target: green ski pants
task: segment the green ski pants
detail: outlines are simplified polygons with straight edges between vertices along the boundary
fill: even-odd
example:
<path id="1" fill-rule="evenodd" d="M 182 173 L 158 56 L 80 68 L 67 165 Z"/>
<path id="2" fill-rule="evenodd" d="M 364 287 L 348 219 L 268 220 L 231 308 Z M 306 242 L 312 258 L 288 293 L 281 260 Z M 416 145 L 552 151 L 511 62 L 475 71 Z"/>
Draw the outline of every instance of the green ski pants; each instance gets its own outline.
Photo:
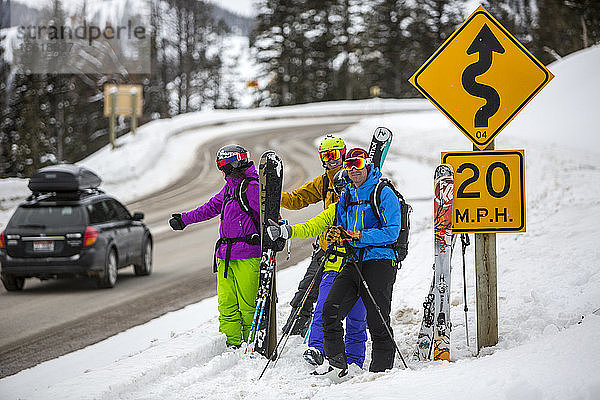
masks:
<path id="1" fill-rule="evenodd" d="M 227 345 L 240 345 L 242 341 L 247 341 L 255 309 L 259 281 L 260 265 L 260 258 L 252 258 L 250 259 L 230 260 L 226 278 L 224 278 L 225 263 L 223 259 L 217 259 L 217 286 L 219 321 L 219 331 L 227 335 Z"/>

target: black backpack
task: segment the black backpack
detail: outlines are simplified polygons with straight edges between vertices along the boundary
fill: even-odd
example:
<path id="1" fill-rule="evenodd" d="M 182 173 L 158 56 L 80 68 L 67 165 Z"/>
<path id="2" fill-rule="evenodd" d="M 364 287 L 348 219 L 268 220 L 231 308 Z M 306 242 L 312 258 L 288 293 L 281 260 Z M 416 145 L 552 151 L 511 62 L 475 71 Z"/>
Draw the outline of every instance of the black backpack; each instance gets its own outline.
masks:
<path id="1" fill-rule="evenodd" d="M 371 193 L 369 201 L 350 202 L 350 197 L 346 194 L 345 201 L 346 208 L 352 204 L 370 204 L 374 214 L 381 224 L 381 218 L 379 210 L 379 207 L 381 203 L 381 193 L 384 187 L 389 187 L 397 197 L 401 206 L 401 227 L 399 235 L 396 241 L 392 244 L 379 247 L 390 248 L 395 252 L 398 261 L 402 261 L 406 258 L 408 251 L 410 224 L 410 214 L 412 211 L 412 207 L 405 200 L 402 194 L 397 191 L 390 180 L 387 178 L 381 177 L 375 188 Z"/>

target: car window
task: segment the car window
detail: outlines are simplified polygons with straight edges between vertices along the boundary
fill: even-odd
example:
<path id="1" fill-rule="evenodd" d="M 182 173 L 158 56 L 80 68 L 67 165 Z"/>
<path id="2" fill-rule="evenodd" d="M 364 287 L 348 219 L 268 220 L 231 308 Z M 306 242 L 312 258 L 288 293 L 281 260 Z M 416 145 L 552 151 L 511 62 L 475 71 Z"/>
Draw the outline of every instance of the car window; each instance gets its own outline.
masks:
<path id="1" fill-rule="evenodd" d="M 107 201 L 109 206 L 109 207 L 113 209 L 117 219 L 120 220 L 127 220 L 131 219 L 131 216 L 127 209 L 121 204 L 117 201 L 113 199 Z"/>
<path id="2" fill-rule="evenodd" d="M 107 222 L 110 220 L 107 206 L 104 201 L 100 201 L 87 205 L 87 208 L 90 221 L 90 224 L 99 224 Z"/>
<path id="3" fill-rule="evenodd" d="M 18 207 L 11 219 L 9 223 L 13 227 L 29 227 L 50 228 L 80 226 L 85 225 L 84 217 L 84 213 L 81 206 L 38 206 L 34 207 Z"/>

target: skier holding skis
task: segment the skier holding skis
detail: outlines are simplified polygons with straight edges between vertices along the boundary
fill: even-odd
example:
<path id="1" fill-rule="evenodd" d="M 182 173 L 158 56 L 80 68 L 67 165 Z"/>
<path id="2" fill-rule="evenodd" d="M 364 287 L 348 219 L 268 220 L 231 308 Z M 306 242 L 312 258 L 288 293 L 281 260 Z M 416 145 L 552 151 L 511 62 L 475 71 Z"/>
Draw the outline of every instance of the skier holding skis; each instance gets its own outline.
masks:
<path id="1" fill-rule="evenodd" d="M 220 215 L 221 220 L 219 229 L 220 237 L 215 246 L 214 268 L 217 273 L 217 287 L 219 318 L 219 331 L 227 336 L 227 347 L 238 348 L 248 336 L 255 309 L 259 278 L 259 268 L 261 252 L 258 224 L 260 217 L 258 175 L 248 151 L 241 146 L 233 144 L 225 146 L 218 150 L 216 157 L 217 168 L 223 172 L 226 183 L 222 189 L 204 204 L 191 211 L 173 215 L 169 222 L 173 230 L 181 230 L 190 224 L 205 221 Z"/>
<path id="2" fill-rule="evenodd" d="M 324 352 L 329 364 L 327 370 L 315 372 L 342 379 L 347 373 L 347 358 L 343 338 L 342 320 L 350 311 L 360 297 L 367 309 L 367 324 L 372 341 L 372 351 L 369 371 L 374 372 L 384 371 L 393 367 L 396 346 L 389 328 L 392 292 L 397 270 L 396 257 L 393 250 L 387 246 L 395 242 L 400 232 L 401 223 L 400 202 L 391 188 L 387 187 L 383 188 L 378 209 L 381 216 L 381 223 L 373 212 L 370 197 L 381 176 L 381 172 L 368 163 L 368 156 L 365 150 L 357 148 L 348 151 L 344 164 L 351 182 L 339 200 L 335 219 L 340 226 L 332 226 L 327 232 L 327 239 L 346 244 L 349 260 L 334 281 L 323 307 Z M 369 288 L 368 290 L 361 280 L 361 274 Z"/>
<path id="3" fill-rule="evenodd" d="M 325 253 L 325 261 L 320 285 L 318 285 L 318 295 L 308 341 L 309 348 L 304 354 L 304 358 L 311 364 L 317 366 L 323 364 L 323 332 L 322 313 L 323 305 L 334 281 L 346 260 L 346 253 L 344 247 L 335 243 L 330 243 Z M 366 310 L 361 299 L 358 300 L 346 315 L 346 326 L 345 345 L 347 361 L 355 364 L 362 368 L 365 356 L 367 333 Z M 322 234 L 330 227 L 334 225 L 337 207 L 337 203 L 335 203 L 307 222 L 291 225 L 285 223 L 281 225 L 276 224 L 268 227 L 267 232 L 271 240 L 297 238 L 311 238 Z M 345 171 L 340 170 L 334 177 L 332 182 L 336 193 L 340 197 L 341 190 L 345 190 L 345 180 L 343 176 Z"/>
<path id="4" fill-rule="evenodd" d="M 332 183 L 335 174 L 343 168 L 342 164 L 345 157 L 346 149 L 344 141 L 339 137 L 332 135 L 327 135 L 320 143 L 318 148 L 319 154 L 325 173 L 315 178 L 294 191 L 282 193 L 281 207 L 291 210 L 299 210 L 323 200 L 324 210 L 339 199 L 334 191 Z M 292 309 L 287 321 L 283 328 L 285 334 L 291 327 L 301 301 L 315 274 L 320 273 L 319 268 L 327 246 L 324 232 L 314 244 L 314 250 L 311 258 L 311 262 L 303 278 L 298 285 L 298 290 L 290 302 Z M 313 310 L 313 305 L 317 298 L 320 279 L 319 275 L 302 309 L 291 333 L 293 335 L 305 336 L 311 321 Z"/>

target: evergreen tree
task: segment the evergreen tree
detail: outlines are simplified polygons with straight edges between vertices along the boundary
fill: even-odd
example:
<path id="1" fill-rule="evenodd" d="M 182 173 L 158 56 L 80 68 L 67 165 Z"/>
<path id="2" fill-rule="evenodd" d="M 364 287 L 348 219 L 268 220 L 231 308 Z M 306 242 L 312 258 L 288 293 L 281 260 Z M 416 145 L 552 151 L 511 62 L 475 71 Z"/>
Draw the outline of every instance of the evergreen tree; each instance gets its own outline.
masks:
<path id="1" fill-rule="evenodd" d="M 30 176 L 34 171 L 47 164 L 49 160 L 47 156 L 52 153 L 53 148 L 51 138 L 47 135 L 49 122 L 48 106 L 45 95 L 46 85 L 45 75 L 32 73 L 30 67 L 35 62 L 39 61 L 41 56 L 41 50 L 36 42 L 26 37 L 23 44 L 28 51 L 17 53 L 16 70 L 8 101 L 10 122 L 3 133 L 8 136 L 8 142 L 10 146 L 10 157 L 7 161 L 7 174 L 14 176 Z"/>
<path id="2" fill-rule="evenodd" d="M 10 119 L 8 104 L 9 80 L 10 67 L 8 63 L 5 59 L 5 48 L 4 48 L 6 36 L 0 34 L 0 178 L 6 177 L 7 168 L 9 167 L 10 151 L 10 143 L 7 131 L 11 122 Z"/>
<path id="3" fill-rule="evenodd" d="M 292 0 L 263 0 L 259 4 L 259 12 L 251 39 L 256 53 L 257 60 L 261 65 L 269 82 L 259 103 L 261 105 L 269 105 L 273 106 L 295 104 L 304 97 L 302 85 L 303 75 L 304 43 L 301 23 L 298 18 L 305 8 L 306 0 L 297 2 Z"/>

